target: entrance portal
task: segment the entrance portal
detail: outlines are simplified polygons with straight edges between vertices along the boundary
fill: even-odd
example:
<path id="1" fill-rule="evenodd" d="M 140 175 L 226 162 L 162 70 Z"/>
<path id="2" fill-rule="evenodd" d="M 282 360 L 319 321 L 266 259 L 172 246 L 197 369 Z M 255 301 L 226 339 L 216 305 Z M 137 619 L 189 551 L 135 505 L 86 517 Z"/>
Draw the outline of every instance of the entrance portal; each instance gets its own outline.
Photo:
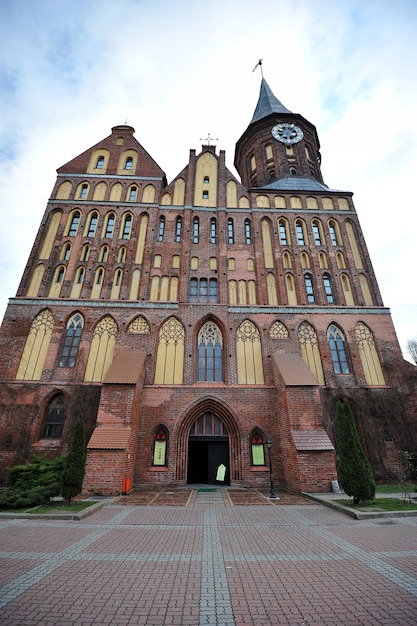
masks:
<path id="1" fill-rule="evenodd" d="M 220 418 L 211 411 L 206 411 L 197 418 L 190 429 L 188 449 L 188 467 L 187 482 L 193 484 L 230 484 L 229 443 L 229 439 L 227 430 Z M 226 469 L 224 481 L 219 482 L 216 480 L 218 469 L 220 465 L 224 465 Z"/>
<path id="2" fill-rule="evenodd" d="M 198 441 L 194 439 L 189 441 L 188 466 L 188 483 L 193 484 L 217 484 L 216 477 L 218 468 L 222 463 L 226 468 L 225 479 L 220 484 L 230 484 L 229 473 L 229 448 L 228 441 L 218 441 L 215 437 L 202 440 L 200 437 Z"/>

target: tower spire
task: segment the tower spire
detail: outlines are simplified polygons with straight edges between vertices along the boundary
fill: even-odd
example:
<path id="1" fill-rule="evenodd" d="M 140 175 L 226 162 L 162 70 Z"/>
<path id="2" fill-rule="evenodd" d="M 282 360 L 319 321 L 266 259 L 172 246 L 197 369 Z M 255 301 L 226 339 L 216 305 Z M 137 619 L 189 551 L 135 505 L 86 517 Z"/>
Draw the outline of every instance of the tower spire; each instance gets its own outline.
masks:
<path id="1" fill-rule="evenodd" d="M 259 99 L 253 116 L 250 125 L 274 113 L 282 114 L 283 113 L 288 114 L 292 112 L 283 105 L 276 97 L 273 93 L 266 80 L 262 77 Z"/>

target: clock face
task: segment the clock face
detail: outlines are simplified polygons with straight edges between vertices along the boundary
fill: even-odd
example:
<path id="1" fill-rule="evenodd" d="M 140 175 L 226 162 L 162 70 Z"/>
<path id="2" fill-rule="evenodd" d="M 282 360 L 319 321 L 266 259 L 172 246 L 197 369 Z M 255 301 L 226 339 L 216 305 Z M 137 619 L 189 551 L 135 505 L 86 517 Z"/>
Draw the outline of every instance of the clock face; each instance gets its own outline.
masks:
<path id="1" fill-rule="evenodd" d="M 303 131 L 299 127 L 294 124 L 290 123 L 279 123 L 273 127 L 271 132 L 275 139 L 283 143 L 288 144 L 293 144 L 297 143 L 303 139 Z"/>

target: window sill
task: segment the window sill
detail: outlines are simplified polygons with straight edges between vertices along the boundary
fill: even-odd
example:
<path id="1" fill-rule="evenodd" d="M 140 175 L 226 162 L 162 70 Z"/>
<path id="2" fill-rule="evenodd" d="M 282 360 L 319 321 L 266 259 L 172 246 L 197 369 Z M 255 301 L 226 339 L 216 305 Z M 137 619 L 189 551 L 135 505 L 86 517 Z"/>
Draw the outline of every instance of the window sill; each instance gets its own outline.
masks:
<path id="1" fill-rule="evenodd" d="M 149 471 L 154 472 L 164 472 L 168 471 L 168 470 L 167 466 L 151 466 L 149 469 Z"/>
<path id="2" fill-rule="evenodd" d="M 264 472 L 268 471 L 269 473 L 269 468 L 266 466 L 251 466 L 250 471 L 253 472 Z"/>

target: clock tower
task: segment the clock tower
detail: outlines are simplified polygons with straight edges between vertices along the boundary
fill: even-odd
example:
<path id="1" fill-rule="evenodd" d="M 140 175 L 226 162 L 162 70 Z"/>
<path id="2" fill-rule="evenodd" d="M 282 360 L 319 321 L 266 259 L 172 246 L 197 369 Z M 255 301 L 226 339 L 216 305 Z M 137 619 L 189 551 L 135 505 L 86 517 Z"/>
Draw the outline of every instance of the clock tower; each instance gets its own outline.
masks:
<path id="1" fill-rule="evenodd" d="M 285 190 L 297 188 L 301 190 L 323 191 L 327 189 L 323 182 L 320 166 L 321 161 L 319 140 L 315 126 L 299 114 L 292 113 L 276 98 L 266 81 L 262 79 L 259 99 L 250 124 L 237 143 L 235 155 L 235 166 L 241 177 L 243 185 L 248 188 L 258 188 L 274 190 Z"/>

